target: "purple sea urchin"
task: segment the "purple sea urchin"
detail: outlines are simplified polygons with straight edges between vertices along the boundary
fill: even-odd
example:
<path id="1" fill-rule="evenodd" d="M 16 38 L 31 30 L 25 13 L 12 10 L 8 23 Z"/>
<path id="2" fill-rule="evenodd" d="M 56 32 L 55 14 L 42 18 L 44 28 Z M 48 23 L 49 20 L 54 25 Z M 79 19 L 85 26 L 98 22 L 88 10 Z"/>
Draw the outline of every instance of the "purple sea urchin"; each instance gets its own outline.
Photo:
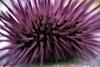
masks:
<path id="1" fill-rule="evenodd" d="M 5 65 L 15 64 L 29 64 L 36 63 L 40 62 L 41 65 L 46 62 L 48 62 L 52 60 L 55 61 L 67 59 L 70 56 L 74 56 L 72 55 L 79 54 L 82 58 L 87 57 L 88 59 L 91 55 L 91 57 L 95 57 L 96 55 L 94 51 L 97 51 L 98 48 L 100 48 L 100 42 L 93 39 L 95 37 L 93 33 L 94 32 L 100 30 L 100 11 L 99 11 L 92 15 L 93 12 L 97 10 L 100 6 L 100 5 L 99 5 L 88 12 L 88 9 L 94 1 L 95 0 L 83 0 L 78 6 L 78 0 L 69 0 L 66 6 L 65 4 L 64 6 L 65 0 L 54 0 L 54 4 L 50 2 L 53 0 L 22 0 L 25 1 L 24 6 L 23 3 L 22 4 L 21 0 L 16 0 L 17 2 L 13 1 L 15 0 L 10 0 L 13 9 L 6 4 L 3 0 L 0 0 L 0 2 L 6 6 L 8 8 L 9 12 L 5 12 L 1 11 L 0 16 L 0 20 L 4 25 L 5 26 L 0 25 L 0 28 L 8 33 L 9 34 L 5 34 L 2 32 L 0 32 L 0 34 L 8 39 L 9 40 L 0 40 L 2 42 L 7 42 L 11 43 L 10 45 L 0 50 L 4 50 L 8 49 L 9 50 L 7 53 L 0 57 L 0 60 L 4 60 L 2 59 L 7 58 L 7 63 L 6 61 Z"/>

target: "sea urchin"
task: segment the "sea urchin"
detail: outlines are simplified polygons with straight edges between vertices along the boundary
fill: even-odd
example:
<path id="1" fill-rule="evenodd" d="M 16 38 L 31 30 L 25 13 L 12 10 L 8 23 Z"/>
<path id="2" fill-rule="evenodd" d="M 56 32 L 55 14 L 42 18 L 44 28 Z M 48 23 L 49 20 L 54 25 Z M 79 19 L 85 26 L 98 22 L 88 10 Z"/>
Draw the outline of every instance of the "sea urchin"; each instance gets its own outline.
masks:
<path id="1" fill-rule="evenodd" d="M 0 34 L 8 39 L 9 40 L 0 40 L 2 42 L 6 42 L 6 41 L 10 43 L 10 45 L 1 49 L 1 50 L 5 50 L 7 49 L 9 50 L 7 53 L 0 57 L 0 61 L 6 58 L 7 60 L 4 65 L 21 64 L 29 64 L 38 63 L 38 61 L 41 65 L 41 67 L 43 63 L 53 61 L 57 62 L 59 60 L 64 60 L 76 54 L 77 54 L 83 58 L 95 57 L 96 55 L 94 51 L 97 51 L 98 48 L 100 48 L 100 42 L 93 39 L 95 37 L 93 33 L 100 30 L 100 11 L 97 11 L 94 15 L 93 12 L 95 12 L 98 8 L 99 10 L 100 5 L 97 6 L 89 11 L 88 10 L 93 2 L 95 1 L 93 0 L 84 0 L 79 4 L 78 5 L 79 0 L 68 0 L 68 2 L 65 6 L 65 1 L 67 0 L 22 0 L 24 2 L 20 2 L 22 1 L 20 0 L 10 0 L 12 7 L 10 7 L 2 0 L 0 0 L 0 2 L 6 6 L 8 8 L 9 12 L 5 12 L 1 11 L 0 14 L 0 20 L 4 25 L 5 26 L 0 25 L 0 29 L 1 29 L 7 32 L 9 34 L 5 34 L 2 32 L 0 32 Z M 54 3 L 51 2 L 54 1 Z"/>

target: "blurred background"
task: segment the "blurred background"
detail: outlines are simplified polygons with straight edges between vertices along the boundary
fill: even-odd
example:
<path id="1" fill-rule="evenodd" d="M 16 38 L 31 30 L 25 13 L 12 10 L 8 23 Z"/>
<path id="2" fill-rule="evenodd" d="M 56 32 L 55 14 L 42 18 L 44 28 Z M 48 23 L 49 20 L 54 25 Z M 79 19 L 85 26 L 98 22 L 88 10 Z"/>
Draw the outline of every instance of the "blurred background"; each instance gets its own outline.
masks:
<path id="1" fill-rule="evenodd" d="M 97 58 L 92 60 L 88 62 L 89 61 L 85 62 L 87 61 L 80 62 L 80 61 L 77 63 L 73 63 L 65 64 L 67 63 L 58 64 L 54 64 L 51 66 L 45 66 L 48 67 L 100 67 L 100 57 Z M 5 11 L 7 11 L 6 7 L 4 7 L 0 2 L 0 10 Z M 4 47 L 9 44 L 7 43 L 2 43 L 4 42 L 0 43 L 0 48 Z M 100 4 L 100 0 L 96 0 L 96 1 L 92 6 L 91 8 L 98 4 Z M 0 67 L 4 67 L 1 65 L 7 60 L 2 60 L 4 61 L 0 62 Z M 6 51 L 0 52 L 0 56 L 7 52 L 7 49 Z M 9 0 L 5 0 L 3 1 L 10 5 Z M 0 30 L 1 33 L 1 31 L 5 33 L 4 31 Z M 1 35 L 0 38 L 1 39 L 2 39 Z M 2 24 L 1 22 L 0 24 Z M 99 33 L 98 35 L 100 35 Z M 81 1 L 82 0 L 80 0 L 80 1 Z"/>

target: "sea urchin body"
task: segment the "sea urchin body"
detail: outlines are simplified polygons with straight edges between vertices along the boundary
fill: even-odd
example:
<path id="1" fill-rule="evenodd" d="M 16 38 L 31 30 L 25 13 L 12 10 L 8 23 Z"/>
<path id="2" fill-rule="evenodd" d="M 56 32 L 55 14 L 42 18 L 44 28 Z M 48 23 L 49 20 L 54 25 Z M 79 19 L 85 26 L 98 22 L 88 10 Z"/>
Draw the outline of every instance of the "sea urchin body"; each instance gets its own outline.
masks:
<path id="1" fill-rule="evenodd" d="M 95 57 L 96 55 L 94 51 L 98 51 L 96 49 L 100 48 L 100 44 L 99 41 L 94 40 L 95 35 L 91 33 L 98 31 L 99 29 L 100 31 L 100 11 L 98 11 L 94 14 L 92 16 L 92 13 L 98 9 L 99 9 L 100 5 L 97 6 L 90 11 L 88 13 L 88 10 L 93 2 L 95 1 L 93 0 L 84 0 L 78 5 L 77 5 L 79 0 L 69 0 L 67 4 L 68 5 L 64 5 L 66 0 L 54 0 L 54 2 L 53 4 L 52 2 L 53 0 L 23 0 L 24 4 L 19 0 L 13 1 L 15 0 L 10 0 L 11 4 L 13 8 L 9 7 L 3 0 L 0 0 L 0 2 L 6 6 L 8 8 L 9 12 L 5 12 L 1 11 L 0 16 L 0 20 L 4 25 L 5 26 L 0 25 L 0 29 L 1 29 L 7 32 L 9 34 L 5 34 L 2 32 L 0 32 L 0 34 L 8 39 L 9 40 L 0 40 L 1 42 L 5 42 L 6 41 L 10 43 L 10 45 L 6 47 L 1 49 L 1 50 L 5 50 L 7 49 L 9 50 L 7 53 L 0 57 L 0 60 L 7 59 L 5 65 L 20 64 L 31 64 L 40 62 L 41 65 L 46 62 L 54 61 L 56 62 L 59 60 L 64 60 L 76 54 L 79 54 L 79 56 L 87 58 L 91 57 Z"/>

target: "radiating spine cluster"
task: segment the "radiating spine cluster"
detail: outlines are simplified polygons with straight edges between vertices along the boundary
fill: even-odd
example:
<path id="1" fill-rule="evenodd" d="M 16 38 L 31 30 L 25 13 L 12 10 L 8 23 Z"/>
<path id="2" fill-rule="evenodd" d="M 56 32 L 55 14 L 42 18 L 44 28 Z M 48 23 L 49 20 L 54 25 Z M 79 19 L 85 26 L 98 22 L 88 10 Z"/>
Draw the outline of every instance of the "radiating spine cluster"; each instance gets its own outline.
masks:
<path id="1" fill-rule="evenodd" d="M 4 65 L 30 64 L 39 63 L 40 61 L 40 65 L 43 66 L 43 62 L 44 63 L 52 61 L 57 62 L 57 61 L 66 60 L 70 57 L 71 57 L 77 54 L 82 58 L 86 57 L 90 58 L 91 57 L 96 57 L 96 53 L 94 51 L 98 52 L 97 48 L 98 50 L 100 47 L 100 42 L 96 40 L 94 40 L 95 37 L 93 33 L 99 30 L 100 28 L 100 10 L 96 12 L 96 13 L 92 15 L 92 13 L 99 9 L 100 9 L 100 5 L 96 6 L 96 7 L 89 11 L 88 10 L 91 6 L 94 1 L 95 0 L 84 0 L 78 5 L 77 5 L 79 1 L 77 0 L 68 0 L 68 1 L 67 5 L 64 5 L 66 0 L 54 0 L 54 5 L 52 2 L 53 0 L 21 0 L 23 1 L 19 0 L 13 1 L 15 0 L 10 0 L 12 7 L 12 8 L 7 5 L 3 0 L 0 0 L 0 2 L 6 6 L 8 8 L 9 12 L 5 12 L 1 11 L 0 14 L 0 20 L 4 25 L 5 26 L 0 25 L 0 28 L 8 33 L 8 35 L 3 33 L 4 32 L 0 32 L 1 35 L 9 39 L 7 40 L 0 40 L 2 42 L 6 42 L 6 41 L 10 43 L 10 45 L 6 47 L 1 49 L 1 50 L 5 50 L 7 49 L 9 50 L 7 53 L 0 57 L 0 60 L 2 60 L 6 58 L 7 60 Z"/>

